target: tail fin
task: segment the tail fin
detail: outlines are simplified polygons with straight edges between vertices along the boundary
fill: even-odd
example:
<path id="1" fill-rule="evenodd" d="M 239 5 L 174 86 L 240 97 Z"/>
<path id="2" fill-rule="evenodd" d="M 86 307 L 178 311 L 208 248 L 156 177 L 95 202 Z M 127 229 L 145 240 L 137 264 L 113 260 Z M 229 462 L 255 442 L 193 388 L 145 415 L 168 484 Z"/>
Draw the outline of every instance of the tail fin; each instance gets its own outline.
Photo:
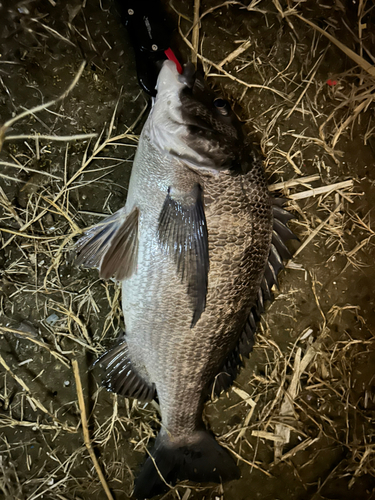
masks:
<path id="1" fill-rule="evenodd" d="M 217 443 L 213 435 L 207 431 L 200 431 L 193 434 L 190 439 L 175 443 L 170 440 L 166 432 L 162 430 L 158 436 L 150 457 L 146 461 L 136 481 L 134 495 L 139 500 L 150 498 L 165 491 L 169 485 L 174 485 L 177 481 L 186 480 L 197 482 L 223 482 L 239 478 L 240 474 L 239 469 L 228 452 Z"/>

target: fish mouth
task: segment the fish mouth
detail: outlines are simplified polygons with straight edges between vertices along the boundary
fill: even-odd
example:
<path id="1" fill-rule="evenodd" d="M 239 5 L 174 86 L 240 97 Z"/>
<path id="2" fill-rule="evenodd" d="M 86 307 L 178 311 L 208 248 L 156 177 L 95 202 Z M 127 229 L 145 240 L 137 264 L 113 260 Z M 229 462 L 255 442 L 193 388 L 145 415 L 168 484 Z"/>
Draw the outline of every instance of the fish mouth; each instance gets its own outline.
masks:
<path id="1" fill-rule="evenodd" d="M 164 61 L 158 76 L 156 87 L 157 92 L 157 96 L 164 92 L 167 89 L 169 89 L 179 83 L 178 80 L 179 72 L 178 74 L 177 68 L 174 62 L 170 60 Z"/>
<path id="2" fill-rule="evenodd" d="M 178 71 L 176 65 L 173 61 L 169 60 L 165 60 L 162 65 L 157 82 L 156 89 L 159 93 L 166 87 L 176 86 L 182 88 L 186 87 L 192 89 L 196 82 L 197 72 L 193 63 L 189 62 L 184 65 L 182 75 Z"/>
<path id="3" fill-rule="evenodd" d="M 196 75 L 197 73 L 194 65 L 192 62 L 188 62 L 188 63 L 184 65 L 183 72 L 179 77 L 180 82 L 187 86 L 189 89 L 193 88 L 196 79 Z"/>

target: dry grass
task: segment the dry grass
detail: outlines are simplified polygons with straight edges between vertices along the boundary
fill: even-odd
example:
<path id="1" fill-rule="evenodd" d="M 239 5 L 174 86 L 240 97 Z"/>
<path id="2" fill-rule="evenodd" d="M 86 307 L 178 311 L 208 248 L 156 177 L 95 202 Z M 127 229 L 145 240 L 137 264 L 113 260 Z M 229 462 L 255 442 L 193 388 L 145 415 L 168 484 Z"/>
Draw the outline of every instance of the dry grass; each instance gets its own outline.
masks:
<path id="1" fill-rule="evenodd" d="M 259 139 L 272 192 L 281 192 L 299 218 L 293 224 L 301 242 L 284 278 L 282 289 L 261 324 L 251 367 L 243 372 L 229 395 L 230 405 L 223 399 L 208 406 L 208 417 L 212 406 L 220 404 L 242 417 L 240 422 L 226 427 L 225 416 L 211 423 L 222 444 L 230 450 L 247 471 L 258 473 L 264 481 L 280 466 L 291 467 L 304 485 L 324 446 L 346 450 L 343 456 L 315 487 L 313 498 L 318 499 L 331 480 L 351 476 L 347 486 L 354 489 L 361 476 L 374 476 L 375 450 L 371 429 L 375 399 L 369 374 L 373 349 L 373 333 L 362 313 L 363 304 L 350 303 L 350 290 L 342 297 L 335 288 L 335 280 L 342 285 L 370 262 L 367 254 L 374 246 L 371 210 L 364 214 L 359 209 L 364 190 L 357 175 L 342 168 L 346 159 L 345 140 L 362 133 L 365 146 L 374 137 L 375 129 L 369 108 L 373 104 L 375 87 L 373 57 L 366 46 L 363 20 L 373 6 L 361 0 L 357 20 L 359 50 L 358 54 L 301 14 L 303 5 L 295 1 L 285 12 L 278 1 L 253 0 L 246 8 L 238 1 L 223 2 L 204 10 L 197 0 L 189 12 L 175 2 L 172 7 L 179 13 L 179 29 L 188 51 L 201 63 L 208 78 L 214 78 L 231 100 L 240 102 L 252 131 Z M 84 72 L 83 64 L 65 91 L 57 98 L 12 116 L 0 129 L 2 152 L 0 179 L 0 213 L 1 251 L 13 253 L 1 273 L 7 293 L 0 296 L 0 330 L 5 351 L 0 358 L 2 372 L 0 425 L 5 434 L 0 445 L 0 491 L 5 499 L 72 498 L 112 498 L 112 494 L 124 499 L 132 493 L 135 465 L 145 453 L 159 426 L 157 404 L 140 408 L 138 402 L 110 396 L 82 376 L 88 365 L 84 356 L 94 359 L 121 330 L 120 289 L 116 283 L 99 283 L 94 274 L 66 276 L 66 251 L 74 237 L 82 232 L 84 224 L 72 192 L 99 184 L 126 157 L 112 156 L 116 150 L 137 145 L 135 130 L 146 109 L 119 134 L 117 130 L 118 103 L 113 108 L 112 117 L 99 133 L 58 134 L 35 121 L 38 132 L 9 134 L 11 128 L 69 101 Z M 235 16 L 262 15 L 266 24 L 283 23 L 290 36 L 280 35 L 269 51 L 264 48 L 255 28 L 247 40 L 226 31 L 223 48 L 206 49 L 206 31 L 219 11 Z M 331 42 L 355 61 L 356 66 L 334 77 L 338 84 L 329 88 L 322 78 L 322 66 L 330 55 Z M 59 146 L 60 167 L 52 171 L 36 167 L 52 142 Z M 185 500 L 202 497 L 208 489 L 182 485 L 165 495 Z M 47 379 L 56 380 L 55 370 L 71 389 L 64 401 L 53 399 Z M 25 299 L 39 312 L 40 323 L 15 319 Z M 24 207 L 16 205 L 9 195 L 10 183 L 19 183 L 27 194 Z M 38 20 L 34 29 L 70 45 L 71 39 Z M 81 145 L 76 171 L 70 174 L 71 140 Z M 289 55 L 282 65 L 274 55 L 288 46 Z M 311 46 L 306 45 L 300 32 L 312 29 Z M 225 498 L 222 485 L 210 491 L 218 498 Z M 26 144 L 28 153 L 7 146 L 19 143 Z M 85 35 L 95 49 L 88 26 Z M 277 338 L 280 323 L 285 333 Z M 78 357 L 81 365 L 80 373 L 74 358 Z M 33 449 L 41 442 L 39 456 Z M 104 202 L 101 215 L 109 212 Z M 21 348 L 20 359 L 14 355 Z"/>

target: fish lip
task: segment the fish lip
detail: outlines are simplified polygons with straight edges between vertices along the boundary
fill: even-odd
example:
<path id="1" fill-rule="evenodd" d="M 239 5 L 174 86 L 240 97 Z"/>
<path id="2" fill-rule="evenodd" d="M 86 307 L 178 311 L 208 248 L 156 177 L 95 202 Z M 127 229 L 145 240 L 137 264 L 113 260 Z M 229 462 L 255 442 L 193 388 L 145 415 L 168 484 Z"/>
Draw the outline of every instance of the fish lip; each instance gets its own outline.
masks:
<path id="1" fill-rule="evenodd" d="M 188 63 L 184 65 L 183 72 L 179 77 L 179 81 L 185 85 L 189 88 L 192 89 L 194 85 L 196 77 L 196 70 L 194 65 L 192 62 L 188 62 Z"/>
<path id="2" fill-rule="evenodd" d="M 157 82 L 156 87 L 157 92 L 162 91 L 164 86 L 171 86 L 171 80 L 178 86 L 183 87 L 187 87 L 192 89 L 196 80 L 196 70 L 194 64 L 190 62 L 184 65 L 182 74 L 179 74 L 175 63 L 170 60 L 164 61 L 161 69 L 159 75 Z"/>
<path id="3" fill-rule="evenodd" d="M 157 80 L 156 89 L 159 94 L 163 89 L 165 87 L 169 87 L 171 83 L 171 78 L 175 83 L 179 83 L 178 80 L 179 72 L 178 74 L 177 68 L 174 62 L 170 60 L 166 60 L 163 64 L 161 69 Z"/>

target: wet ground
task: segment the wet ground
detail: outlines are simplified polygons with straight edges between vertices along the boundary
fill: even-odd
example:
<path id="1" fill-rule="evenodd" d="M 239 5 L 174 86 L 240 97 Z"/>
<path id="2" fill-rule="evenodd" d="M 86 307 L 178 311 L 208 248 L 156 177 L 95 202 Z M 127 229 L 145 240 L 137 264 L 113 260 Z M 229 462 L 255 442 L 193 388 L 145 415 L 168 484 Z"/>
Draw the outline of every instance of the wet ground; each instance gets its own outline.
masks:
<path id="1" fill-rule="evenodd" d="M 277 8 L 287 10 L 287 5 L 265 1 L 251 2 L 249 11 L 236 2 L 202 2 L 199 51 L 210 80 L 233 104 L 245 123 L 246 132 L 263 151 L 269 184 L 315 176 L 283 190 L 298 218 L 292 225 L 303 247 L 281 275 L 281 289 L 262 320 L 256 348 L 236 382 L 236 390 L 207 405 L 206 420 L 221 442 L 235 452 L 242 474 L 241 480 L 211 488 L 182 487 L 169 493 L 168 498 L 203 499 L 375 499 L 375 459 L 374 430 L 375 393 L 374 374 L 375 353 L 373 338 L 375 328 L 373 210 L 375 196 L 374 77 L 354 65 L 353 61 L 321 34 L 294 15 L 283 18 Z M 87 368 L 123 328 L 117 284 L 99 281 L 96 270 L 75 270 L 65 249 L 75 234 L 124 205 L 136 140 L 146 115 L 147 99 L 139 89 L 132 50 L 111 2 L 83 1 L 0 2 L 0 124 L 31 108 L 57 98 L 69 87 L 83 60 L 88 61 L 78 82 L 66 97 L 50 107 L 19 119 L 7 129 L 0 159 L 0 328 L 1 375 L 0 380 L 0 499 L 105 499 L 106 497 L 84 444 L 71 359 L 78 359 L 95 450 L 115 499 L 129 499 L 135 475 L 145 456 L 145 447 L 158 430 L 158 416 L 152 405 L 142 408 L 134 401 L 116 397 L 99 389 L 98 380 Z M 299 4 L 297 11 L 371 62 L 374 12 L 366 2 L 325 1 Z M 172 24 L 182 15 L 181 28 L 186 35 L 192 24 L 193 3 L 176 2 L 166 5 Z M 74 140 L 35 139 L 34 134 L 61 136 L 92 133 L 98 137 Z M 190 51 L 176 30 L 173 44 L 186 61 Z M 220 63 L 249 39 L 249 46 L 227 63 Z M 349 181 L 320 193 L 314 189 Z"/>

